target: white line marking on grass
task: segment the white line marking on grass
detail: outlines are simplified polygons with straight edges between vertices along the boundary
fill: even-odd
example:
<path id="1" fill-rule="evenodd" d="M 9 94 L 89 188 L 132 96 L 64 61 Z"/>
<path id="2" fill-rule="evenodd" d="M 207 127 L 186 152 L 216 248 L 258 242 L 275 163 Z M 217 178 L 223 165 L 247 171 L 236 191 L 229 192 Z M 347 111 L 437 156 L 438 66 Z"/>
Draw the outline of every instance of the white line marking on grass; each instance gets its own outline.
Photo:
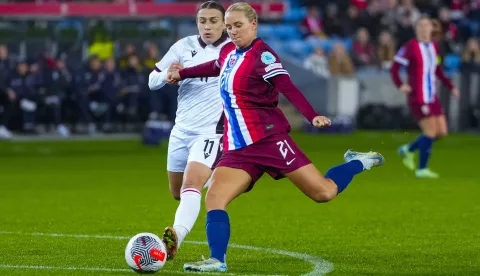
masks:
<path id="1" fill-rule="evenodd" d="M 334 267 L 332 263 L 323 259 L 303 253 L 300 253 L 282 250 L 275 249 L 234 244 L 230 244 L 228 247 L 275 254 L 287 256 L 307 262 L 314 266 L 312 270 L 301 276 L 317 276 L 324 275 L 334 270 Z M 70 234 L 52 233 L 27 233 L 8 231 L 0 231 L 0 235 L 24 235 L 35 236 L 58 237 L 62 237 L 82 239 L 105 239 L 128 240 L 132 237 L 124 236 L 98 235 Z M 205 245 L 208 243 L 204 241 L 187 241 L 184 243 L 188 243 L 200 245 Z M 90 268 L 73 268 L 69 270 L 87 270 Z M 124 270 L 112 269 L 111 271 L 126 271 Z M 70 268 L 53 268 L 58 269 L 66 270 Z M 0 264 L 0 268 L 6 266 Z M 89 270 L 96 269 L 97 268 L 93 268 Z"/>
<path id="2" fill-rule="evenodd" d="M 15 265 L 10 265 L 0 264 L 0 269 L 20 269 L 43 270 L 65 270 L 88 271 L 93 271 L 116 272 L 132 272 L 133 274 L 133 270 L 129 269 L 102 268 L 88 267 L 68 267 L 46 266 L 37 266 Z M 217 273 L 203 273 L 201 274 L 212 275 L 234 275 L 236 274 L 228 273 L 221 273 L 223 274 Z M 185 272 L 175 271 L 165 271 L 171 274 L 186 274 Z"/>

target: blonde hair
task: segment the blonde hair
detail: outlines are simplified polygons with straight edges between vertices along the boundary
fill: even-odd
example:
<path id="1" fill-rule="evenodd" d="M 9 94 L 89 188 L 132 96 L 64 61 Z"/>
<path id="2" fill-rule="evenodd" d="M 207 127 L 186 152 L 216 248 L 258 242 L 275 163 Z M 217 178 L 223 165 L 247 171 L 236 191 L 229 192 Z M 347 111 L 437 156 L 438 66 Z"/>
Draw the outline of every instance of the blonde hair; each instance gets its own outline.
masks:
<path id="1" fill-rule="evenodd" d="M 233 4 L 225 11 L 228 12 L 234 11 L 243 12 L 250 22 L 254 21 L 255 19 L 258 23 L 258 16 L 256 12 L 248 3 L 244 2 L 238 2 Z"/>

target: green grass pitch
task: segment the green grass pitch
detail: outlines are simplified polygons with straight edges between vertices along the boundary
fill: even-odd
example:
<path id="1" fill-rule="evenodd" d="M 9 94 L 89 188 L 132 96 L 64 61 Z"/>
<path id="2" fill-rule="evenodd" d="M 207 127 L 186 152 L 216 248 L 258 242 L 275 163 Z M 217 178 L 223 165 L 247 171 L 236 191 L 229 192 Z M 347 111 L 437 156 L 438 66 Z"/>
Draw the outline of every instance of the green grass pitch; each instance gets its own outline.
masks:
<path id="1" fill-rule="evenodd" d="M 227 261 L 230 275 L 310 275 L 319 274 L 312 263 L 298 257 L 279 254 L 278 250 L 301 253 L 330 262 L 335 267 L 328 275 L 480 275 L 480 182 L 478 157 L 480 153 L 479 136 L 453 135 L 434 144 L 430 167 L 441 174 L 440 180 L 420 180 L 404 167 L 396 153 L 397 146 L 414 138 L 414 133 L 381 133 L 364 132 L 346 136 L 294 134 L 294 139 L 322 172 L 341 161 L 346 148 L 362 151 L 374 150 L 381 152 L 386 158 L 385 166 L 358 174 L 348 189 L 330 203 L 316 205 L 286 180 L 275 181 L 264 175 L 252 191 L 238 198 L 229 207 L 232 230 L 231 243 L 262 248 L 259 252 L 247 247 L 229 248 Z M 71 141 L 67 142 L 0 142 L 0 275 L 133 275 L 124 261 L 124 248 L 128 240 L 114 237 L 130 237 L 140 232 L 153 232 L 160 235 L 164 227 L 171 224 L 178 204 L 170 195 L 166 175 L 166 144 L 159 147 L 144 147 L 137 141 Z M 166 265 L 159 275 L 182 275 L 183 262 L 200 260 L 202 255 L 208 256 L 208 246 L 193 241 L 205 241 L 205 213 L 203 209 L 196 225 L 187 239 L 192 242 L 183 244 L 176 259 Z M 105 268 L 105 271 L 89 271 L 84 268 Z M 51 236 L 52 232 L 67 236 Z M 93 235 L 108 236 L 113 238 L 100 238 Z"/>

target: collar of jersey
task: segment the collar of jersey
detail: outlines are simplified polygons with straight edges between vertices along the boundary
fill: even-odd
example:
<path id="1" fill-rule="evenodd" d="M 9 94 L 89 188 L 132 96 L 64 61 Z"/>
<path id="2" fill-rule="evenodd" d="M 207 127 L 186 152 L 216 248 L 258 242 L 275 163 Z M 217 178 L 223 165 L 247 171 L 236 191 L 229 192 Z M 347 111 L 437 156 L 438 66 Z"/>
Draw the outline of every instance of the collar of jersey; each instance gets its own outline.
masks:
<path id="1" fill-rule="evenodd" d="M 236 49 L 236 53 L 244 53 L 252 48 L 257 41 L 260 41 L 260 38 L 256 37 L 258 38 L 255 38 L 249 46 L 245 48 L 241 49 Z"/>
<path id="2" fill-rule="evenodd" d="M 217 47 L 222 43 L 228 38 L 228 35 L 225 31 L 220 38 L 212 44 L 215 47 Z M 202 48 L 204 48 L 208 45 L 201 39 L 201 36 L 198 36 L 198 41 Z"/>

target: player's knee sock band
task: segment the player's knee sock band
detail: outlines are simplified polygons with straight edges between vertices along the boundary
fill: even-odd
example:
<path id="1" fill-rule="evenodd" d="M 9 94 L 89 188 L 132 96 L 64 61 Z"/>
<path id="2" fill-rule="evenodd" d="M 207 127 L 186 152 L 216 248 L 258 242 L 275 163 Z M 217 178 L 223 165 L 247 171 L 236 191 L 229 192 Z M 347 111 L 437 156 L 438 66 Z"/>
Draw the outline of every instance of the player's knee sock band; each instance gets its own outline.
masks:
<path id="1" fill-rule="evenodd" d="M 226 211 L 222 210 L 212 210 L 207 213 L 206 229 L 209 248 L 211 253 L 210 257 L 218 260 L 224 263 L 225 261 L 226 253 L 230 235 L 230 230 L 229 217 Z"/>
<path id="2" fill-rule="evenodd" d="M 328 178 L 334 181 L 338 188 L 338 193 L 342 192 L 350 183 L 355 175 L 363 171 L 364 168 L 362 162 L 358 160 L 352 160 L 350 162 L 335 166 L 328 170 L 326 174 L 325 173 L 325 178 Z"/>

